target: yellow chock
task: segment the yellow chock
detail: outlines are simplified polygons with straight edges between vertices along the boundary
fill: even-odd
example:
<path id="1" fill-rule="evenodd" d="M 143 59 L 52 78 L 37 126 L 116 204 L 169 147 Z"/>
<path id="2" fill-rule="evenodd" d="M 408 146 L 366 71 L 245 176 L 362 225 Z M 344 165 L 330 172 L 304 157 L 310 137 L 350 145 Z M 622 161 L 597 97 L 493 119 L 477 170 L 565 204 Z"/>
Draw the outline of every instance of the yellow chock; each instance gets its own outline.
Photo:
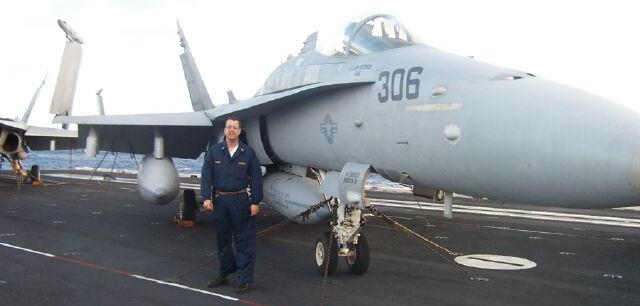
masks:
<path id="1" fill-rule="evenodd" d="M 178 227 L 187 228 L 193 228 L 195 224 L 195 222 L 193 221 L 180 221 L 177 223 Z"/>

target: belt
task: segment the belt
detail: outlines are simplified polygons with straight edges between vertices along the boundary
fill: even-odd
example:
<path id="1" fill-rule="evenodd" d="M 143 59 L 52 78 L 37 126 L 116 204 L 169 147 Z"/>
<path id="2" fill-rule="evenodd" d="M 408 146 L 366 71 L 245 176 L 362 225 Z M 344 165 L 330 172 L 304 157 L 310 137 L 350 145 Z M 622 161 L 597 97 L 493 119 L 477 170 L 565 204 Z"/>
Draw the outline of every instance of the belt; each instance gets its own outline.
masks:
<path id="1" fill-rule="evenodd" d="M 218 196 L 222 196 L 237 195 L 242 194 L 247 192 L 247 188 L 235 191 L 215 191 L 215 195 Z"/>

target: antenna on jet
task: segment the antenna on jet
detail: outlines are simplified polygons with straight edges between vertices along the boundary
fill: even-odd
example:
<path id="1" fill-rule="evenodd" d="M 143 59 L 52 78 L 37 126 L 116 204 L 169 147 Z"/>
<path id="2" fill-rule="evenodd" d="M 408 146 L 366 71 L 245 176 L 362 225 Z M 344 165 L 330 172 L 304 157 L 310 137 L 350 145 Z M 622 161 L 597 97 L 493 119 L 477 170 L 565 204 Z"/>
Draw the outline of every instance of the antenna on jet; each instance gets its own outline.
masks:
<path id="1" fill-rule="evenodd" d="M 96 93 L 97 103 L 99 114 L 100 115 L 104 116 L 105 115 L 105 111 L 104 109 L 102 93 L 103 89 L 99 89 Z"/>

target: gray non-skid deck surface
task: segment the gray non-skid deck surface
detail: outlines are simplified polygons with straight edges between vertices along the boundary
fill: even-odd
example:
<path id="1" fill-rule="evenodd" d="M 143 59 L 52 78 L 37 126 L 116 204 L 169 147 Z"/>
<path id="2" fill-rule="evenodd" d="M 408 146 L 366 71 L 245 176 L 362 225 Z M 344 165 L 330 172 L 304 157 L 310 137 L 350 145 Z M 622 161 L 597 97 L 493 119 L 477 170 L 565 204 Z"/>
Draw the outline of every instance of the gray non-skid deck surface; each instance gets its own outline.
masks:
<path id="1" fill-rule="evenodd" d="M 235 295 L 236 278 L 232 277 L 232 286 L 210 290 L 204 285 L 215 276 L 216 262 L 184 276 L 178 283 L 190 288 L 181 288 L 129 276 L 136 275 L 170 283 L 178 275 L 210 259 L 209 254 L 215 248 L 215 230 L 209 214 L 199 214 L 197 227 L 190 229 L 177 228 L 172 219 L 177 209 L 177 200 L 168 206 L 151 207 L 139 197 L 134 185 L 59 179 L 50 180 L 47 186 L 24 186 L 19 192 L 6 177 L 0 179 L 0 243 L 6 244 L 0 246 L 0 300 L 2 305 L 220 305 L 243 304 L 276 305 L 321 305 L 322 279 L 315 270 L 313 252 L 315 237 L 326 227 L 292 224 L 266 237 L 259 238 L 255 287 L 245 295 Z M 638 228 L 573 223 L 457 213 L 452 220 L 443 218 L 440 212 L 393 208 L 381 209 L 417 232 L 425 234 L 454 251 L 466 254 L 495 254 L 522 257 L 538 263 L 532 270 L 502 271 L 467 268 L 463 272 L 414 240 L 389 229 L 380 219 L 372 219 L 364 229 L 372 250 L 371 267 L 364 276 L 355 276 L 348 273 L 343 258 L 336 274 L 329 279 L 324 305 L 640 305 L 640 234 Z M 276 212 L 263 205 L 263 213 L 257 221 L 260 229 L 284 219 Z M 193 290 L 200 289 L 242 299 L 233 301 Z M 6 246 L 15 246 L 58 256 L 53 258 Z M 632 210 L 615 214 L 637 219 L 640 215 Z"/>

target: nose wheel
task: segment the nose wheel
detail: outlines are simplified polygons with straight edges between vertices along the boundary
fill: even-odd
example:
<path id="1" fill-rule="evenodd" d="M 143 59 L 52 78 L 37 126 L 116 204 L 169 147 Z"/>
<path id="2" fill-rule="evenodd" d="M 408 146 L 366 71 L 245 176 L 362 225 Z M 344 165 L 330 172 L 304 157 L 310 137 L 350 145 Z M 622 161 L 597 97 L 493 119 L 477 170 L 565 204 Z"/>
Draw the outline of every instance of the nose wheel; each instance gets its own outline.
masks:
<path id="1" fill-rule="evenodd" d="M 349 246 L 350 251 L 346 257 L 347 266 L 350 273 L 357 275 L 361 275 L 365 273 L 368 269 L 369 265 L 369 261 L 370 255 L 368 241 L 363 233 L 360 233 L 357 242 L 357 244 L 353 244 Z"/>
<path id="2" fill-rule="evenodd" d="M 328 232 L 323 232 L 318 236 L 316 240 L 315 255 L 315 260 L 316 266 L 320 275 L 325 275 L 329 276 L 333 274 L 336 270 L 337 266 L 338 252 L 338 248 L 337 243 L 335 238 L 328 236 L 331 234 Z"/>
<path id="3" fill-rule="evenodd" d="M 370 261 L 370 252 L 367 238 L 363 233 L 359 233 L 357 242 L 349 243 L 347 252 L 341 253 L 336 238 L 330 238 L 330 232 L 324 232 L 316 238 L 315 257 L 315 263 L 320 275 L 325 275 L 329 276 L 335 273 L 337 266 L 337 261 L 339 257 L 345 257 L 348 269 L 351 274 L 357 275 L 361 275 L 367 272 Z"/>

